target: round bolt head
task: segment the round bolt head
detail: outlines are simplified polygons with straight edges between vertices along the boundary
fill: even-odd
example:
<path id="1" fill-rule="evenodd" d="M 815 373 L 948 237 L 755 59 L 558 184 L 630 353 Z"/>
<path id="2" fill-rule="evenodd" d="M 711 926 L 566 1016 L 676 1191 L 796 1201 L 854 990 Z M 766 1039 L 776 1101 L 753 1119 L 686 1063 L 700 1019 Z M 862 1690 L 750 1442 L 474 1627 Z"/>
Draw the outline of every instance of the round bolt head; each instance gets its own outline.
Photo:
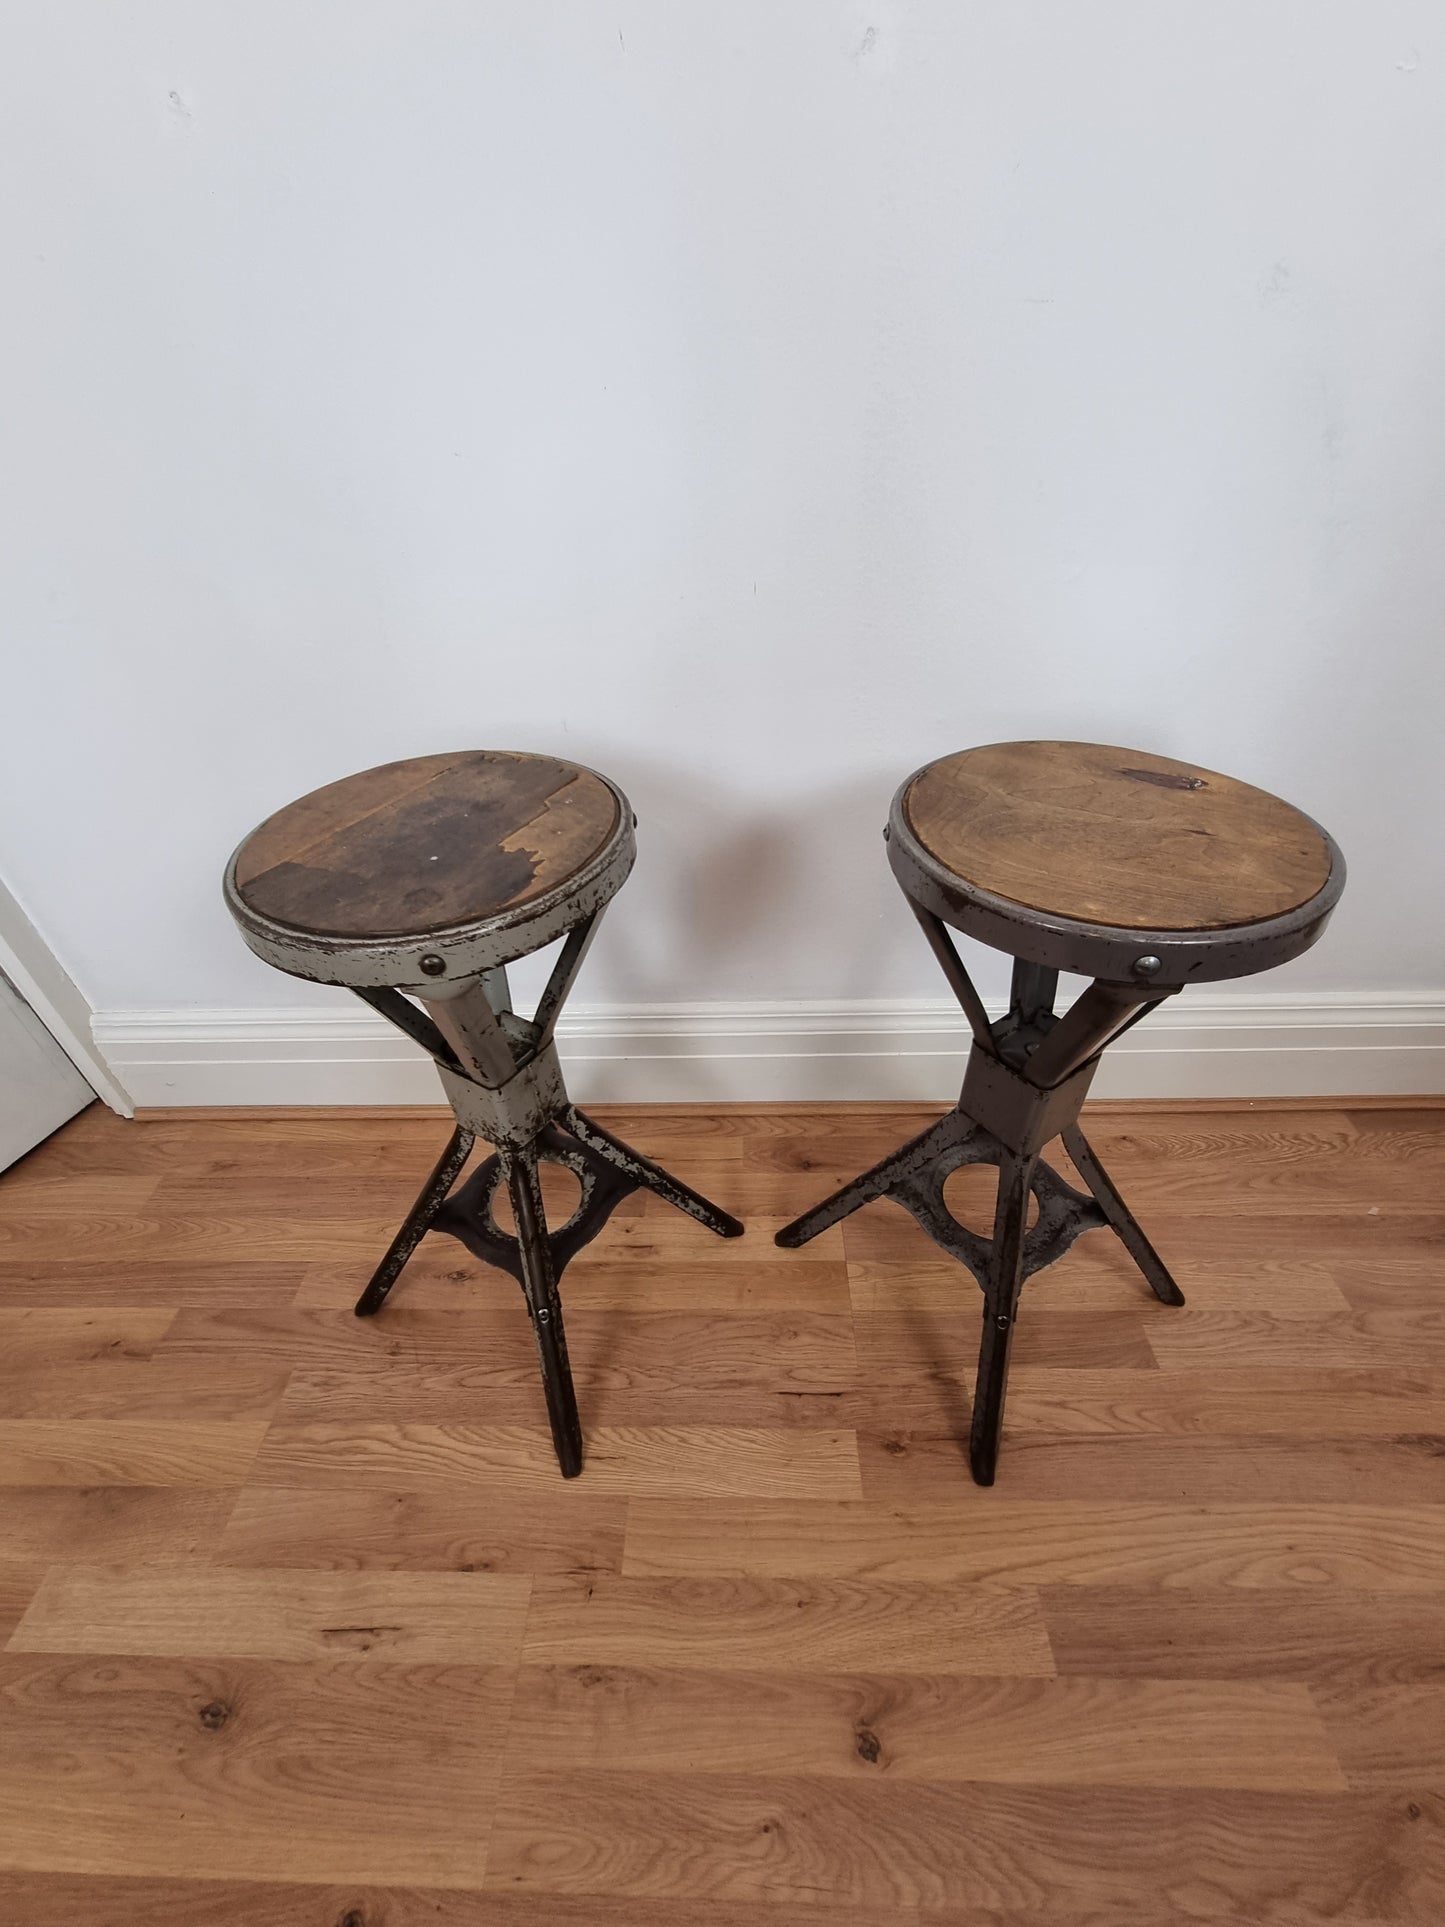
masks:
<path id="1" fill-rule="evenodd" d="M 439 976 L 444 974 L 447 968 L 445 958 L 435 953 L 429 953 L 422 956 L 419 960 L 419 966 L 422 972 L 429 976 Z"/>
<path id="2" fill-rule="evenodd" d="M 1135 974 L 1142 977 L 1150 977 L 1158 973 L 1163 966 L 1161 958 L 1156 955 L 1148 954 L 1138 958 L 1135 962 L 1133 968 Z"/>

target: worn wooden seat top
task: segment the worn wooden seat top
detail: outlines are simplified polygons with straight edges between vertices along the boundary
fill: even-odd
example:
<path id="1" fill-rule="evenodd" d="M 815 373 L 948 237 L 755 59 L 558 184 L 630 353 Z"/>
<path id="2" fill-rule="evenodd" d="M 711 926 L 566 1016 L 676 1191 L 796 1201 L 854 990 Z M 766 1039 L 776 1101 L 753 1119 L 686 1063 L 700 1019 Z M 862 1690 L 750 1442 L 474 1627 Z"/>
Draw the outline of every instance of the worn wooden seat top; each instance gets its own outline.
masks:
<path id="1" fill-rule="evenodd" d="M 234 890 L 246 907 L 275 923 L 320 936 L 363 939 L 419 936 L 480 922 L 564 885 L 608 844 L 618 824 L 619 806 L 613 790 L 592 772 L 549 757 L 508 752 L 468 751 L 389 763 L 319 789 L 276 813 L 257 828 L 236 853 Z"/>
<path id="2" fill-rule="evenodd" d="M 1331 848 L 1311 819 L 1277 797 L 1227 776 L 1144 752 L 1083 743 L 1042 741 L 995 744 L 961 752 L 930 765 L 913 780 L 904 800 L 905 820 L 924 849 L 955 876 L 982 891 L 1044 913 L 1123 929 L 1207 931 L 1254 923 L 1285 914 L 1317 896 L 1331 874 Z"/>

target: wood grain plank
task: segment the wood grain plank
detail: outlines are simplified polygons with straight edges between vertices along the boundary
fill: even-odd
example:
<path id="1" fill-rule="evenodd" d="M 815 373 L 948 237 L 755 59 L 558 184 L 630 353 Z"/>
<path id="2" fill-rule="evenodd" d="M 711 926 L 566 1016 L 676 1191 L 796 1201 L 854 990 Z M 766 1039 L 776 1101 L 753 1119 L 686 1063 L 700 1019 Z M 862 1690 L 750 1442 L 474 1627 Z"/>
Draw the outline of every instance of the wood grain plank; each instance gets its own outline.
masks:
<path id="1" fill-rule="evenodd" d="M 1445 1685 L 1445 1593 L 1420 1594 L 1358 1591 L 1343 1587 L 1151 1589 L 1062 1585 L 1040 1593 L 1052 1648 L 1060 1674 L 1205 1679 L 1290 1679 L 1406 1686 L 1418 1682 Z"/>
<path id="2" fill-rule="evenodd" d="M 20 1874 L 0 1872 L 0 1919 L 29 1927 L 175 1927 L 319 1927 L 758 1927 L 759 1911 L 751 1901 L 688 1900 L 684 1921 L 675 1902 L 626 1896 L 505 1893 L 433 1888 L 194 1878 L 100 1877 L 62 1873 Z M 914 1910 L 828 1908 L 827 1927 L 925 1927 Z M 764 1917 L 769 1927 L 820 1927 L 818 1911 L 808 1904 L 769 1903 Z M 1032 1921 L 938 1913 L 930 1910 L 926 1927 L 1032 1927 Z M 1063 1927 L 1122 1927 L 1117 1919 L 1083 1921 L 1072 1914 Z"/>
<path id="3" fill-rule="evenodd" d="M 1211 1504 L 1255 1501 L 1369 1505 L 1387 1495 L 1391 1505 L 1445 1504 L 1445 1439 L 1420 1435 L 1372 1439 L 1256 1438 L 1245 1436 L 1101 1436 L 1017 1434 L 1006 1424 L 1010 1498 L 1091 1501 L 1192 1501 Z M 890 1430 L 857 1433 L 864 1498 L 905 1501 L 948 1496 L 968 1474 L 967 1431 L 941 1435 Z"/>
<path id="4" fill-rule="evenodd" d="M 0 1654 L 0 1864 L 10 1869 L 173 1876 L 203 1867 L 209 1876 L 474 1886 L 482 1881 L 500 1754 L 476 1738 L 499 1730 L 508 1715 L 514 1674 L 510 1668 L 336 1662 L 321 1668 L 267 1660 L 62 1657 Z"/>
<path id="5" fill-rule="evenodd" d="M 121 1357 L 103 1359 L 87 1365 L 40 1365 L 25 1373 L 0 1372 L 0 1419 L 193 1421 L 196 1412 L 204 1412 L 210 1420 L 265 1419 L 277 1413 L 289 1374 L 282 1368 L 235 1357 L 204 1360 L 158 1357 L 136 1361 Z"/>
<path id="6" fill-rule="evenodd" d="M 234 1485 L 246 1478 L 267 1429 L 264 1421 L 188 1419 L 184 1420 L 148 1419 L 0 1419 L 0 1484 L 19 1485 L 141 1486 Z"/>
<path id="7" fill-rule="evenodd" d="M 358 1421 L 305 1426 L 273 1425 L 258 1455 L 253 1476 L 258 1483 L 351 1489 L 374 1485 L 405 1489 L 512 1486 L 551 1490 L 557 1476 L 554 1450 L 546 1427 L 432 1425 Z M 861 1491 L 854 1433 L 800 1427 L 790 1431 L 707 1427 L 592 1427 L 586 1437 L 585 1489 L 599 1494 L 683 1494 L 699 1498 L 745 1494 L 783 1497 L 848 1498 Z"/>
<path id="8" fill-rule="evenodd" d="M 711 1262 L 700 1252 L 684 1265 L 636 1260 L 628 1265 L 590 1263 L 587 1249 L 568 1266 L 562 1288 L 567 1319 L 579 1312 L 783 1313 L 802 1310 L 844 1316 L 852 1309 L 842 1260 L 816 1261 L 807 1253 L 776 1263 L 761 1257 L 746 1267 L 729 1262 Z M 388 1313 L 409 1303 L 433 1311 L 515 1311 L 519 1296 L 513 1279 L 472 1259 L 450 1240 L 434 1238 L 424 1243 L 405 1271 L 405 1294 L 388 1302 Z M 355 1266 L 314 1266 L 306 1272 L 295 1298 L 296 1306 L 350 1312 L 366 1280 Z"/>
<path id="9" fill-rule="evenodd" d="M 0 1554 L 0 1647 L 4 1644 L 23 1615 L 46 1571 L 44 1560 L 23 1560 Z"/>
<path id="10" fill-rule="evenodd" d="M 530 1775 L 507 1788 L 493 1839 L 488 1884 L 541 1893 L 626 1893 L 690 1904 L 699 1896 L 750 1900 L 755 1905 L 799 1901 L 923 1909 L 970 1908 L 1048 1921 L 1125 1916 L 1144 1899 L 1154 1921 L 1206 1917 L 1234 1922 L 1335 1920 L 1366 1911 L 1396 1922 L 1425 1923 L 1445 1908 L 1445 1859 L 1440 1796 L 1278 1794 L 1191 1790 L 1039 1788 L 702 1776 L 622 1775 L 603 1772 Z"/>
<path id="11" fill-rule="evenodd" d="M 0 1418 L 190 1418 L 202 1410 L 212 1419 L 269 1416 L 285 1385 L 285 1371 L 236 1356 L 199 1361 L 157 1357 L 158 1348 L 177 1315 L 176 1307 L 100 1307 L 90 1308 L 6 1308 L 0 1311 Z"/>
<path id="12" fill-rule="evenodd" d="M 1371 1685 L 1333 1681 L 1314 1688 L 1328 1734 L 1352 1788 L 1414 1788 L 1445 1785 L 1445 1684 Z"/>
<path id="13" fill-rule="evenodd" d="M 739 1389 L 806 1393 L 853 1388 L 858 1370 L 851 1316 L 803 1311 L 729 1314 L 579 1310 L 569 1305 L 564 1315 L 573 1379 L 580 1390 L 611 1389 L 642 1395 Z M 538 1390 L 536 1347 L 521 1298 L 513 1285 L 514 1302 L 504 1310 L 447 1312 L 398 1307 L 396 1319 L 361 1320 L 339 1311 L 292 1312 L 297 1336 L 258 1341 L 255 1355 L 275 1364 L 327 1366 L 350 1384 L 353 1398 L 372 1399 L 374 1417 L 427 1417 L 410 1402 L 432 1393 L 459 1418 L 484 1413 L 489 1389 Z M 187 1322 L 163 1356 L 179 1355 L 195 1327 Z"/>
<path id="14" fill-rule="evenodd" d="M 219 1556 L 228 1564 L 268 1567 L 412 1571 L 600 1573 L 620 1568 L 627 1501 L 556 1482 L 550 1489 L 490 1489 L 481 1501 L 472 1487 L 419 1491 L 247 1487 L 240 1495 L 219 1539 Z"/>
<path id="15" fill-rule="evenodd" d="M 710 1672 L 589 1664 L 565 1667 L 524 1667 L 518 1677 L 509 1750 L 513 1772 L 596 1771 L 682 1775 L 693 1773 L 1045 1785 L 1251 1788 L 1276 1791 L 1342 1791 L 1347 1784 L 1306 1685 L 1256 1682 L 1045 1679 L 734 1672 L 723 1696 Z"/>
<path id="16" fill-rule="evenodd" d="M 378 1361 L 367 1370 L 301 1368 L 289 1374 L 283 1396 L 273 1413 L 278 1424 L 303 1425 L 382 1418 L 440 1427 L 480 1423 L 528 1428 L 540 1422 L 546 1410 L 534 1354 L 526 1361 L 441 1365 Z M 857 1386 L 758 1384 L 688 1384 L 680 1364 L 676 1383 L 623 1383 L 619 1372 L 577 1381 L 585 1431 L 638 1428 L 744 1430 L 850 1427 L 859 1415 L 873 1422 L 888 1405 L 882 1397 L 861 1398 Z M 760 1360 L 759 1377 L 769 1376 Z"/>
<path id="17" fill-rule="evenodd" d="M 134 1360 L 148 1359 L 175 1319 L 175 1309 L 159 1307 L 111 1307 L 17 1308 L 7 1304 L 0 1308 L 0 1374 L 6 1378 L 41 1367 L 99 1362 L 118 1357 Z"/>
<path id="18" fill-rule="evenodd" d="M 971 1372 L 979 1351 L 981 1301 L 959 1312 L 919 1308 L 897 1312 L 854 1315 L 859 1369 L 871 1385 L 911 1384 L 923 1377 Z M 1053 1309 L 1037 1317 L 1026 1301 L 1018 1319 L 1012 1353 L 1018 1367 L 1151 1369 L 1156 1361 L 1147 1336 L 1148 1324 L 1137 1310 Z"/>
<path id="19" fill-rule="evenodd" d="M 347 1259 L 363 1266 L 386 1249 L 396 1228 L 395 1212 L 363 1218 L 318 1219 L 310 1214 L 224 1217 L 199 1209 L 190 1216 L 157 1213 L 98 1215 L 73 1219 L 62 1213 L 31 1212 L 0 1222 L 0 1263 L 8 1268 L 41 1260 L 86 1263 L 103 1251 L 109 1260 L 132 1266 L 162 1254 L 169 1262 L 216 1267 L 231 1264 L 292 1265 L 299 1271 L 309 1265 Z"/>
<path id="20" fill-rule="evenodd" d="M 1148 1345 L 1162 1367 L 1172 1370 L 1226 1369 L 1261 1362 L 1306 1369 L 1356 1368 L 1406 1371 L 1445 1367 L 1445 1306 L 1418 1303 L 1411 1307 L 1342 1314 L 1332 1317 L 1297 1317 L 1268 1307 L 1251 1311 L 1185 1307 L 1172 1319 L 1152 1322 L 1146 1327 Z"/>
<path id="21" fill-rule="evenodd" d="M 156 1176 L 130 1175 L 70 1175 L 63 1178 L 31 1171 L 28 1159 L 0 1176 L 0 1237 L 6 1224 L 27 1219 L 74 1221 L 96 1220 L 109 1221 L 116 1216 L 142 1210 L 156 1191 L 159 1180 Z"/>
<path id="22" fill-rule="evenodd" d="M 1029 1320 L 1085 1310 L 1128 1311 L 1150 1318 L 1165 1315 L 1121 1245 L 1101 1237 L 1090 1237 L 1074 1247 L 1067 1260 L 1029 1278 L 1024 1301 Z M 955 1262 L 908 1262 L 856 1261 L 847 1265 L 849 1296 L 857 1314 L 897 1314 L 915 1310 L 950 1312 L 981 1309 L 981 1295 L 970 1274 Z M 1194 1300 L 1211 1310 L 1254 1310 L 1262 1304 L 1301 1316 L 1349 1312 L 1351 1300 L 1332 1268 L 1322 1262 L 1304 1266 L 1296 1260 L 1260 1266 L 1249 1278 L 1210 1273 L 1196 1282 Z M 1411 1303 L 1418 1299 L 1418 1284 L 1411 1284 Z"/>
<path id="23" fill-rule="evenodd" d="M 8 1263 L 0 1246 L 0 1291 L 9 1307 L 139 1306 L 196 1307 L 287 1305 L 294 1299 L 306 1269 L 298 1263 L 255 1264 L 234 1257 L 215 1263 L 177 1260 L 160 1253 L 134 1256 L 124 1261 L 95 1257 L 81 1261 L 31 1254 L 20 1262 Z"/>
<path id="24" fill-rule="evenodd" d="M 1246 1206 L 1228 1198 L 1141 1204 L 1130 1171 L 1101 1144 L 1098 1149 L 1112 1178 L 1137 1212 L 1147 1235 L 1177 1276 L 1190 1303 L 1216 1277 L 1241 1282 L 1326 1264 L 1342 1286 L 1352 1269 L 1438 1273 L 1442 1239 L 1441 1216 L 1429 1193 L 1412 1193 L 1409 1202 L 1354 1200 L 1345 1185 L 1315 1203 L 1282 1202 L 1265 1193 Z M 938 1247 L 902 1207 L 886 1200 L 862 1208 L 840 1226 L 849 1263 L 938 1264 Z M 1097 1228 L 1084 1235 L 1060 1263 L 1064 1278 L 1086 1267 L 1128 1267 L 1130 1261 L 1109 1232 Z"/>
<path id="25" fill-rule="evenodd" d="M 820 1504 L 719 1500 L 704 1506 L 685 1500 L 637 1498 L 630 1508 L 622 1569 L 629 1575 L 871 1579 L 945 1583 L 1301 1587 L 1335 1584 L 1387 1591 L 1445 1591 L 1445 1508 L 1242 1504 L 1214 1506 L 1013 1500 L 1007 1497 L 1001 1484 L 988 1494 L 965 1488 L 955 1500 L 902 1505 L 878 1501 Z"/>
<path id="26" fill-rule="evenodd" d="M 999 1676 L 1042 1676 L 1055 1670 L 1034 1593 L 980 1587 L 736 1579 L 646 1579 L 592 1575 L 582 1578 L 540 1576 L 533 1584 L 522 1653 L 527 1664 L 706 1668 L 718 1671 L 852 1672 L 873 1669 L 895 1674 L 967 1672 Z"/>
<path id="27" fill-rule="evenodd" d="M 9 1641 L 8 1651 L 25 1652 L 332 1661 L 338 1659 L 479 1665 L 513 1664 L 518 1659 L 530 1585 L 526 1576 L 411 1572 L 275 1572 L 171 1565 L 55 1567 L 46 1576 Z"/>
<path id="28" fill-rule="evenodd" d="M 26 1487 L 0 1485 L 0 1543 L 7 1558 L 43 1565 L 70 1558 L 131 1560 L 201 1556 L 213 1545 L 237 1500 L 236 1488 L 50 1485 Z"/>
<path id="29" fill-rule="evenodd" d="M 723 1244 L 654 1200 L 636 1195 L 563 1281 L 590 1461 L 577 1483 L 557 1478 L 516 1284 L 442 1237 L 425 1241 L 380 1320 L 355 1321 L 350 1306 L 448 1132 L 445 1113 L 179 1114 L 132 1126 L 93 1107 L 0 1181 L 0 1435 L 29 1441 L 16 1473 L 85 1483 L 0 1487 L 0 1748 L 0 1918 L 23 1927 L 165 1927 L 207 1919 L 277 1927 L 814 1927 L 1152 1927 L 1205 1918 L 1286 1927 L 1438 1927 L 1442 1906 L 1440 1696 L 1445 1693 L 1445 1357 L 1435 1358 L 1445 1237 L 1445 1108 L 1093 1106 L 1085 1126 L 1190 1297 L 1184 1312 L 1154 1304 L 1117 1239 L 1093 1233 L 1028 1286 L 998 1486 L 981 1493 L 963 1468 L 980 1306 L 974 1283 L 894 1207 L 876 1206 L 798 1254 L 772 1246 L 776 1225 L 939 1115 L 939 1107 L 633 1108 L 612 1117 L 623 1134 L 720 1198 L 747 1201 L 749 1235 Z M 253 1459 L 185 1462 L 181 1430 L 278 1419 Z M 954 1208 L 987 1217 L 993 1174 L 973 1169 L 949 1181 Z"/>
<path id="30" fill-rule="evenodd" d="M 1157 1200 L 1173 1210 L 1234 1205 L 1248 1214 L 1256 1209 L 1338 1207 L 1341 1195 L 1362 1194 L 1366 1206 L 1393 1203 L 1408 1206 L 1429 1204 L 1445 1174 L 1445 1141 L 1438 1132 L 1414 1135 L 1362 1133 L 1337 1112 L 1332 1123 L 1324 1114 L 1288 1124 L 1209 1130 L 1186 1122 L 1172 1129 L 1141 1129 L 1107 1122 L 1087 1127 L 1101 1157 L 1135 1206 L 1146 1213 Z"/>
<path id="31" fill-rule="evenodd" d="M 1322 1440 L 1438 1433 L 1445 1418 L 1445 1371 L 1426 1369 L 1295 1368 L 1271 1364 L 1229 1370 L 1075 1371 L 1023 1368 L 1011 1378 L 1007 1414 L 1010 1436 L 1031 1431 L 1052 1434 L 1128 1433 L 1314 1437 Z"/>

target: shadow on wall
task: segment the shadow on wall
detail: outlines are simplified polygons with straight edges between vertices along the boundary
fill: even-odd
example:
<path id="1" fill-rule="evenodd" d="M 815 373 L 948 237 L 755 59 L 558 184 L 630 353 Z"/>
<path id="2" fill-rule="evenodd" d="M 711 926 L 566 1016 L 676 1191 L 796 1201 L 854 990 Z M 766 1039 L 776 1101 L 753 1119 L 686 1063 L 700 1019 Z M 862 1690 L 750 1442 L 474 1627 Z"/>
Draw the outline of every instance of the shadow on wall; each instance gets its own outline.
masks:
<path id="1" fill-rule="evenodd" d="M 745 790 L 732 789 L 664 763 L 614 751 L 597 759 L 626 790 L 638 814 L 638 864 L 615 911 L 603 925 L 578 1000 L 584 1003 L 658 1004 L 874 997 L 900 974 L 897 958 L 915 936 L 888 869 L 882 835 L 894 779 L 863 775 L 798 795 L 761 812 Z"/>

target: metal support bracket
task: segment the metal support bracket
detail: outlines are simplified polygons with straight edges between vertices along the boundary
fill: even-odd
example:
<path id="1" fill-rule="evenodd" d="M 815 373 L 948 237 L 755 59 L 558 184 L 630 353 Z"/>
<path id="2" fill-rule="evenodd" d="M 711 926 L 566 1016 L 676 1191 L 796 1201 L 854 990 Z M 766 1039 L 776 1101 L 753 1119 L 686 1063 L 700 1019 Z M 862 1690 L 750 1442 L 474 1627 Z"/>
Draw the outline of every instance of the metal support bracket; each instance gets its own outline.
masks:
<path id="1" fill-rule="evenodd" d="M 561 1131 L 555 1124 L 547 1123 L 536 1134 L 529 1145 L 538 1163 L 554 1163 L 573 1171 L 582 1190 L 572 1214 L 560 1225 L 546 1227 L 554 1272 L 558 1279 L 571 1259 L 601 1231 L 616 1206 L 640 1184 Z M 431 1228 L 456 1237 L 477 1257 L 526 1283 L 520 1238 L 500 1226 L 494 1210 L 498 1191 L 508 1186 L 510 1157 L 499 1151 L 483 1160 L 436 1213 Z"/>
<path id="2" fill-rule="evenodd" d="M 475 1257 L 512 1275 L 522 1286 L 534 1334 L 553 1441 L 564 1477 L 574 1477 L 582 1468 L 583 1447 L 557 1283 L 570 1260 L 600 1232 L 623 1198 L 645 1187 L 721 1236 L 740 1236 L 743 1224 L 608 1133 L 569 1102 L 553 1035 L 557 1019 L 597 924 L 595 912 L 571 930 L 532 1020 L 513 1012 L 504 964 L 492 964 L 445 996 L 426 996 L 426 1015 L 397 990 L 365 988 L 357 993 L 432 1054 L 457 1123 L 450 1144 L 355 1308 L 359 1317 L 377 1313 L 422 1237 L 431 1229 L 458 1238 Z M 581 1188 L 577 1205 L 562 1225 L 546 1224 L 538 1168 L 548 1162 L 571 1169 Z M 454 1189 L 478 1137 L 496 1147 L 458 1188 Z M 517 1228 L 509 1232 L 496 1220 L 496 1199 L 505 1185 Z"/>
<path id="3" fill-rule="evenodd" d="M 1009 1011 L 991 1024 L 944 925 L 925 905 L 909 900 L 975 1034 L 956 1109 L 775 1235 L 778 1245 L 795 1249 L 870 1201 L 886 1197 L 906 1209 L 933 1240 L 971 1272 L 985 1294 L 984 1319 L 970 1448 L 972 1473 L 979 1484 L 992 1484 L 1001 1432 L 1009 1350 L 1020 1288 L 1027 1279 L 1064 1255 L 1078 1236 L 1091 1229 L 1113 1227 L 1161 1302 L 1183 1304 L 1183 1296 L 1078 1129 L 1078 1118 L 1105 1046 L 1172 992 L 1096 981 L 1062 1017 L 1053 1012 L 1059 972 L 1025 960 L 1015 961 Z M 988 1239 L 961 1223 L 946 1203 L 944 1185 L 955 1170 L 980 1162 L 999 1167 L 994 1233 Z M 1040 1152 L 1060 1135 L 1088 1189 L 1079 1191 L 1041 1159 Z"/>

